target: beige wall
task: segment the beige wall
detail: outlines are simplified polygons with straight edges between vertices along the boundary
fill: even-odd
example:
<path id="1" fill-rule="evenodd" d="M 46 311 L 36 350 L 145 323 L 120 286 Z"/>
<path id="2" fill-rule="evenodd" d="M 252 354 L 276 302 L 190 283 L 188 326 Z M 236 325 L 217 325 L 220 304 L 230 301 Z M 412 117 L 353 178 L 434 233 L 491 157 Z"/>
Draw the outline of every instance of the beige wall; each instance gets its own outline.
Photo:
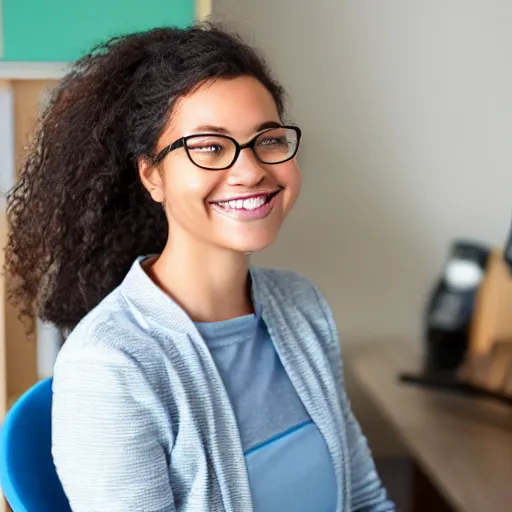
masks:
<path id="1" fill-rule="evenodd" d="M 336 316 L 350 373 L 350 354 L 366 341 L 404 339 L 418 344 L 421 334 L 421 317 L 426 293 L 443 265 L 448 245 L 454 237 L 467 236 L 494 244 L 503 244 L 512 218 L 512 3 L 508 0 L 377 0 L 214 0 L 213 17 L 229 23 L 250 36 L 268 56 L 291 96 L 291 119 L 301 125 L 306 133 L 300 161 L 304 176 L 303 196 L 276 246 L 256 259 L 266 264 L 290 267 L 303 272 L 319 283 L 327 295 Z M 355 389 L 348 380 L 359 416 L 378 453 L 396 450 L 373 409 Z"/>

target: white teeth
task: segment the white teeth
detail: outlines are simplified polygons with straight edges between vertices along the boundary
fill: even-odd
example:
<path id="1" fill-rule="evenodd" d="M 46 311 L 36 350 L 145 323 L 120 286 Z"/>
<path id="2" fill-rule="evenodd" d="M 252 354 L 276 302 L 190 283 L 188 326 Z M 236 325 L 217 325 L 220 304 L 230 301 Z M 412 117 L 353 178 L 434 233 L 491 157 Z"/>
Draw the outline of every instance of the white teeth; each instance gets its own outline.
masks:
<path id="1" fill-rule="evenodd" d="M 243 208 L 247 210 L 253 210 L 258 208 L 265 204 L 266 200 L 266 196 L 258 196 L 260 197 L 255 197 L 247 199 L 242 201 L 243 205 Z"/>
<path id="2" fill-rule="evenodd" d="M 240 199 L 218 203 L 222 206 L 226 208 L 237 209 L 254 210 L 262 206 L 267 201 L 267 196 L 260 196 L 256 197 L 252 197 L 247 199 Z"/>

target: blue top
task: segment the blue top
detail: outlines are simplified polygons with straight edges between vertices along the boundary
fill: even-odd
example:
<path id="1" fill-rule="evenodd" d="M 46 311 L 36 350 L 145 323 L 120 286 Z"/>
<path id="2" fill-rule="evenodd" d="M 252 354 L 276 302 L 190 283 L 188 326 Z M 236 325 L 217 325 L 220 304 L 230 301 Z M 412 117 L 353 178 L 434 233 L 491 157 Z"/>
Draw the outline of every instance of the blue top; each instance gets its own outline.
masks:
<path id="1" fill-rule="evenodd" d="M 235 413 L 247 465 L 254 512 L 334 512 L 336 508 L 336 483 L 333 466 L 324 440 L 308 414 L 286 372 L 273 345 L 264 321 L 257 315 L 250 315 L 221 322 L 195 324 L 207 343 L 226 389 Z"/>
<path id="2" fill-rule="evenodd" d="M 209 348 L 191 318 L 151 280 L 137 259 L 122 283 L 82 320 L 69 336 L 59 353 L 54 370 L 52 422 L 52 451 L 57 472 L 74 512 L 196 512 L 200 511 L 253 512 L 254 508 L 248 469 L 250 454 L 244 455 L 242 437 L 234 409 Z M 325 442 L 334 472 L 336 484 L 336 512 L 388 512 L 394 510 L 376 472 L 366 440 L 352 412 L 345 389 L 337 330 L 330 309 L 318 288 L 302 276 L 288 271 L 251 268 L 253 295 L 276 351 L 301 401 Z M 278 467 L 268 478 L 283 476 Z"/>

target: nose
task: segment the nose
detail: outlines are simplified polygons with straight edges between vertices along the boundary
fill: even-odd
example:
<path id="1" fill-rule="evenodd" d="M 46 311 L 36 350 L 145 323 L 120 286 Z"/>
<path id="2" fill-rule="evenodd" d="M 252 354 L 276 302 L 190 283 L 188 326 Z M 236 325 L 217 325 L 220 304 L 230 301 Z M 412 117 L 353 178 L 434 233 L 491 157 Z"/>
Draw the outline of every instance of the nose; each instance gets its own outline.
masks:
<path id="1" fill-rule="evenodd" d="M 249 148 L 243 148 L 236 161 L 229 170 L 227 181 L 229 185 L 238 186 L 243 186 L 248 188 L 253 187 L 261 183 L 264 179 L 266 174 L 266 170 L 262 164 L 257 159 L 253 151 Z"/>

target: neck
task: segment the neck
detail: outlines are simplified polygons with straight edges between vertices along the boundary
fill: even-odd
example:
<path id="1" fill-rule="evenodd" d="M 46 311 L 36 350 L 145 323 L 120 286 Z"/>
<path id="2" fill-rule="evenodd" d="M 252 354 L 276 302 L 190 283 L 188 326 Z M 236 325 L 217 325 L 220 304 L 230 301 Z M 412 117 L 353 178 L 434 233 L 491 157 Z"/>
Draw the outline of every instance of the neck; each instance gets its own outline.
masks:
<path id="1" fill-rule="evenodd" d="M 249 259 L 247 255 L 233 251 L 196 244 L 167 244 L 160 256 L 148 263 L 148 273 L 155 283 L 184 309 L 193 321 L 204 322 L 222 321 L 252 313 L 253 308 L 249 287 Z"/>

